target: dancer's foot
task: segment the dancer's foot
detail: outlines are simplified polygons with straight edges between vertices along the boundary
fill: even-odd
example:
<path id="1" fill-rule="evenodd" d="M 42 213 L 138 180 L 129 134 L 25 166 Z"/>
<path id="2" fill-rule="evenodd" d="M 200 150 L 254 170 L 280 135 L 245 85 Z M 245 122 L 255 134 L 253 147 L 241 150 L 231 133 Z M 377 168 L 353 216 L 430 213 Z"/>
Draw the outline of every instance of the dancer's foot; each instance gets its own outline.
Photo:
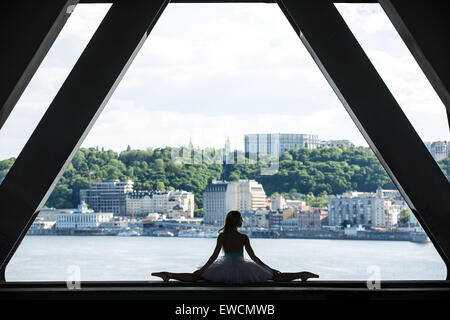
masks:
<path id="1" fill-rule="evenodd" d="M 169 281 L 170 277 L 171 274 L 168 272 L 155 272 L 150 275 L 154 276 L 161 277 L 165 283 L 166 282 Z"/>
<path id="2" fill-rule="evenodd" d="M 319 278 L 319 275 L 309 272 L 300 272 L 299 275 L 300 273 L 300 278 L 302 282 L 306 281 L 310 278 Z"/>

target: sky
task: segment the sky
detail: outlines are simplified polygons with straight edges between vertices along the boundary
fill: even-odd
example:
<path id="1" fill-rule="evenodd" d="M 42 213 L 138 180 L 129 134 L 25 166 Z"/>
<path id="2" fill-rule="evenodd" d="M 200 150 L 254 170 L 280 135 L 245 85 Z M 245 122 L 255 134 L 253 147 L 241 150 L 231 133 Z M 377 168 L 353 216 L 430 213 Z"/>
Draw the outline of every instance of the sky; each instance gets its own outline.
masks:
<path id="1" fill-rule="evenodd" d="M 136 149 L 186 145 L 191 137 L 195 147 L 222 147 L 229 136 L 233 148 L 243 150 L 244 133 L 300 133 L 317 134 L 322 140 L 347 139 L 358 145 L 368 146 L 363 138 L 277 5 L 262 4 L 169 4 L 83 143 L 83 147 L 102 147 L 120 152 L 130 146 Z M 426 141 L 450 140 L 444 106 L 379 5 L 375 4 L 338 4 L 337 8 L 422 139 Z M 0 159 L 17 156 L 48 107 L 109 8 L 110 4 L 82 4 L 77 6 L 0 132 Z"/>

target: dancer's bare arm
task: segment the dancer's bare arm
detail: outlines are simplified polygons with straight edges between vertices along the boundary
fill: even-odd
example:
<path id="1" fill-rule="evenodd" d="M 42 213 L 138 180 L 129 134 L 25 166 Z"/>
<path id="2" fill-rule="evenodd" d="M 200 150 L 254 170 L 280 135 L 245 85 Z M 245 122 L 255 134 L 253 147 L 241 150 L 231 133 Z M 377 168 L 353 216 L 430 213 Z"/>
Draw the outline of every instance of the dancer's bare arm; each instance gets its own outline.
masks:
<path id="1" fill-rule="evenodd" d="M 217 258 L 220 252 L 222 245 L 222 235 L 220 234 L 217 239 L 217 241 L 215 249 L 213 253 L 209 259 L 204 266 L 195 272 L 193 273 L 197 274 L 200 274 L 204 272 Z"/>
<path id="2" fill-rule="evenodd" d="M 271 268 L 260 260 L 255 254 L 250 244 L 250 240 L 249 240 L 248 236 L 244 235 L 244 245 L 247 252 L 250 258 L 255 262 L 271 270 L 276 273 L 279 273 L 280 271 Z"/>

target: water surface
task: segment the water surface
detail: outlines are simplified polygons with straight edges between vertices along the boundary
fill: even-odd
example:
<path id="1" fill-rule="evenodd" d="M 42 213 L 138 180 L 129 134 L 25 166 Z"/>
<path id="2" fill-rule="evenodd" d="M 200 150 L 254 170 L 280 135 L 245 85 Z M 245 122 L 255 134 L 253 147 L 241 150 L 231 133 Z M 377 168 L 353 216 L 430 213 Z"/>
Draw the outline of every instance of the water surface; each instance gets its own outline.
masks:
<path id="1" fill-rule="evenodd" d="M 153 271 L 191 272 L 204 264 L 211 254 L 215 246 L 216 239 L 189 238 L 78 236 L 27 236 L 22 243 L 6 269 L 6 280 L 11 281 L 49 281 L 54 280 L 67 281 L 73 265 L 79 267 L 82 280 L 158 280 L 150 275 Z M 446 268 L 432 243 L 422 244 L 402 241 L 320 240 L 290 239 L 250 239 L 257 256 L 268 265 L 281 271 L 300 271 L 307 270 L 319 274 L 321 280 L 366 280 L 369 276 L 368 268 L 373 265 L 379 271 L 381 279 L 416 280 L 445 279 Z"/>

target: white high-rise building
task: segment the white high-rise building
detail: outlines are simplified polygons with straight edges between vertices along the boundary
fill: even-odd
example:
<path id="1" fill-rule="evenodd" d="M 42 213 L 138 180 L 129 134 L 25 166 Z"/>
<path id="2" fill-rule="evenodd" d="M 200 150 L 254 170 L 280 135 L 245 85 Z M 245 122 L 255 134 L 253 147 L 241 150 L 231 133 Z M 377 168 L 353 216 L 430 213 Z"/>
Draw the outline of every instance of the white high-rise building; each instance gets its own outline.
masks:
<path id="1" fill-rule="evenodd" d="M 245 153 L 258 154 L 278 155 L 285 151 L 292 150 L 296 148 L 303 148 L 314 149 L 320 146 L 319 136 L 310 134 L 290 134 L 278 133 L 276 134 L 248 134 L 244 136 Z"/>
<path id="2" fill-rule="evenodd" d="M 253 180 L 241 180 L 232 182 L 214 181 L 209 185 L 208 185 L 203 195 L 204 203 L 204 220 L 205 224 L 219 225 L 223 225 L 227 213 L 232 210 L 247 211 L 252 210 L 265 209 L 268 204 L 265 192 L 261 184 Z"/>

